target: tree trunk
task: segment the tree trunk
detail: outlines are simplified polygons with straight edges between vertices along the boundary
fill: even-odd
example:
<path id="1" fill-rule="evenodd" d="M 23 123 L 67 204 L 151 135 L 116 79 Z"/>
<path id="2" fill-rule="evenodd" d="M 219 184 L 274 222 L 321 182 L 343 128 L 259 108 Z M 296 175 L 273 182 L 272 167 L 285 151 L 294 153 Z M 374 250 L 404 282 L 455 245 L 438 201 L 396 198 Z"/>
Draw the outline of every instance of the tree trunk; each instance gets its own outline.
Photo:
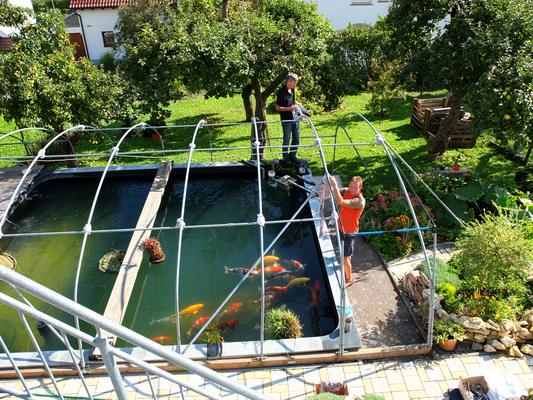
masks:
<path id="1" fill-rule="evenodd" d="M 257 77 L 252 77 L 251 79 L 254 92 L 255 102 L 255 115 L 258 119 L 257 128 L 257 136 L 260 143 L 259 152 L 259 158 L 261 161 L 264 157 L 264 152 L 265 138 L 268 134 L 268 129 L 266 123 L 258 123 L 262 121 L 266 121 L 266 102 L 263 98 L 262 93 L 262 88 L 261 83 Z M 252 152 L 251 159 L 256 161 L 257 157 L 257 151 L 253 145 L 256 139 L 255 127 L 252 123 L 251 136 L 252 148 Z"/>
<path id="2" fill-rule="evenodd" d="M 252 93 L 253 88 L 251 84 L 248 84 L 242 91 L 242 96 L 246 117 L 245 121 L 250 122 L 254 114 L 253 110 L 253 106 Z"/>
<path id="3" fill-rule="evenodd" d="M 62 137 L 58 140 L 67 140 L 67 142 L 62 142 L 58 143 L 63 155 L 69 156 L 66 162 L 68 168 L 78 168 L 79 166 L 77 156 L 76 158 L 75 146 L 79 140 L 79 138 L 75 132 L 69 136 L 69 132 Z M 61 129 L 55 131 L 61 131 Z"/>
<path id="4" fill-rule="evenodd" d="M 462 102 L 467 92 L 465 88 L 461 90 L 452 92 L 452 97 L 450 113 L 438 131 L 434 138 L 431 146 L 430 153 L 434 153 L 443 154 L 447 149 L 450 138 L 458 123 L 461 112 Z"/>
<path id="5" fill-rule="evenodd" d="M 533 139 L 529 144 L 527 152 L 523 161 L 523 165 L 527 165 L 528 163 L 529 158 L 533 149 Z"/>
<path id="6" fill-rule="evenodd" d="M 222 3 L 221 11 L 221 15 L 222 19 L 226 19 L 228 16 L 229 0 L 223 0 Z"/>

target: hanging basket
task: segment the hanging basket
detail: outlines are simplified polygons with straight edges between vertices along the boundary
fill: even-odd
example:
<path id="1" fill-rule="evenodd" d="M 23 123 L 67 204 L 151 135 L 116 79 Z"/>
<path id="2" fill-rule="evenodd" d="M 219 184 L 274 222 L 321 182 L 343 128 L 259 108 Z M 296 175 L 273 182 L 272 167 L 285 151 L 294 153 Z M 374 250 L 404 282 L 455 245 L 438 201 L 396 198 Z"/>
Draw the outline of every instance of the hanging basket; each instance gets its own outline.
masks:
<path id="1" fill-rule="evenodd" d="M 150 262 L 154 264 L 156 263 L 160 263 L 164 261 L 165 259 L 165 255 L 163 254 L 162 258 L 158 259 L 154 259 L 150 258 Z"/>
<path id="2" fill-rule="evenodd" d="M 99 267 L 98 265 L 99 270 L 105 273 L 114 274 L 118 274 L 123 260 L 125 255 L 125 251 L 117 250 L 119 251 L 113 251 L 106 254 L 99 260 Z"/>
<path id="3" fill-rule="evenodd" d="M 16 259 L 11 255 L 7 253 L 1 253 L 0 256 L 0 264 L 12 269 L 13 270 L 15 270 L 17 263 Z"/>

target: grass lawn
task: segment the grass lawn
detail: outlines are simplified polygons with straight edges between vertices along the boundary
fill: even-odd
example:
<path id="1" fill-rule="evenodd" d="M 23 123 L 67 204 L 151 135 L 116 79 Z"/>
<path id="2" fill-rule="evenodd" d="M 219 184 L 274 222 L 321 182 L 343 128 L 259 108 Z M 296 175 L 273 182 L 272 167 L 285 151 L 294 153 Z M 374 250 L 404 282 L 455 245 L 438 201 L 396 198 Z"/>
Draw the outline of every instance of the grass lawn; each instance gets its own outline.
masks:
<path id="1" fill-rule="evenodd" d="M 421 173 L 433 170 L 442 163 L 450 168 L 457 158 L 461 166 L 471 168 L 477 176 L 491 182 L 503 177 L 513 178 L 516 171 L 525 169 L 516 162 L 508 159 L 486 140 L 480 137 L 474 149 L 450 149 L 434 163 L 426 159 L 426 137 L 414 126 L 409 123 L 413 97 L 418 95 L 411 92 L 406 99 L 397 99 L 393 113 L 382 119 L 371 116 L 366 109 L 371 94 L 363 92 L 357 95 L 347 97 L 341 109 L 334 112 L 312 115 L 311 119 L 323 145 L 326 163 L 331 173 L 334 147 L 326 145 L 334 143 L 334 134 L 338 133 L 337 143 L 376 143 L 375 134 L 369 125 L 354 113 L 362 113 L 375 128 L 414 170 Z M 192 161 L 221 161 L 250 159 L 250 125 L 239 124 L 244 120 L 244 112 L 240 96 L 223 99 L 204 99 L 202 95 L 189 97 L 171 105 L 172 116 L 167 120 L 167 126 L 184 125 L 186 127 L 158 129 L 164 136 L 164 148 L 169 151 L 166 157 L 179 162 L 186 162 L 190 143 L 197 123 L 203 118 L 207 124 L 232 124 L 225 126 L 207 126 L 197 132 L 196 150 L 213 148 L 218 149 L 248 147 L 244 149 L 213 151 L 196 151 Z M 350 176 L 361 175 L 366 183 L 380 183 L 391 189 L 398 188 L 397 177 L 382 146 L 355 146 L 364 163 L 372 175 L 371 179 L 353 146 L 336 146 L 334 173 L 341 175 L 345 184 Z M 307 122 L 301 126 L 301 145 L 310 145 L 299 150 L 298 157 L 308 159 L 314 175 L 320 175 L 325 172 L 317 146 L 312 146 L 315 141 L 313 130 Z M 121 152 L 147 152 L 161 150 L 161 142 L 154 141 L 151 137 L 144 137 L 139 129 L 134 137 L 128 137 L 119 148 Z M 99 132 L 88 135 L 87 139 L 79 142 L 76 149 L 79 154 L 91 154 L 108 153 L 112 143 Z M 162 158 L 161 154 L 148 154 L 122 156 L 118 162 L 125 164 L 158 163 Z M 272 147 L 281 145 L 281 127 L 279 123 L 269 124 L 269 133 Z M 81 158 L 80 166 L 105 165 L 108 156 Z M 274 98 L 271 96 L 267 110 L 268 121 L 279 121 L 279 114 L 275 112 Z M 22 146 L 3 146 L 3 155 L 25 155 Z M 281 158 L 281 149 L 265 149 L 266 159 Z M 4 133 L 14 129 L 14 125 L 0 120 L 0 128 Z M 105 131 L 116 143 L 122 131 L 118 130 Z M 433 92 L 422 97 L 441 97 L 445 92 Z M 113 124 L 105 128 L 118 128 L 120 124 Z M 344 129 L 338 125 L 342 119 Z M 3 166 L 13 165 L 5 162 Z"/>

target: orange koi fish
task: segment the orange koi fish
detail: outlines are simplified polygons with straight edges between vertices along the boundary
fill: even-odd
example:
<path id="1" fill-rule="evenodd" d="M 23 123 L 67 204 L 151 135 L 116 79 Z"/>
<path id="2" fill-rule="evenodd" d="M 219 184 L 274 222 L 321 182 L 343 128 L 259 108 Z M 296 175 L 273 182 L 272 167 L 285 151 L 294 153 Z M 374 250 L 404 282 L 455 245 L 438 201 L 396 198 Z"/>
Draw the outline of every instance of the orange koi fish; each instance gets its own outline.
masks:
<path id="1" fill-rule="evenodd" d="M 289 260 L 291 261 L 287 261 L 287 262 L 298 270 L 302 270 L 301 271 L 305 270 L 305 268 L 306 264 L 303 264 L 295 260 Z"/>
<path id="2" fill-rule="evenodd" d="M 193 305 L 181 311 L 179 314 L 180 317 L 184 315 L 192 314 L 196 314 L 197 313 L 199 309 L 203 307 L 203 304 L 195 304 L 197 305 Z"/>
<path id="3" fill-rule="evenodd" d="M 287 271 L 282 267 L 280 266 L 275 265 L 277 266 L 265 267 L 265 274 L 275 274 Z M 254 271 L 255 272 L 258 274 L 261 274 L 261 269 Z"/>
<path id="4" fill-rule="evenodd" d="M 284 287 L 275 286 L 272 286 L 265 288 L 265 293 L 281 293 L 286 291 L 286 288 Z"/>
<path id="5" fill-rule="evenodd" d="M 315 307 L 317 307 L 320 302 L 319 292 L 314 287 L 307 285 L 306 284 L 306 288 L 310 291 L 311 295 L 311 304 Z"/>
<path id="6" fill-rule="evenodd" d="M 223 311 L 222 314 L 222 315 L 227 313 L 237 311 L 240 306 L 242 306 L 242 303 L 233 303 L 228 309 Z"/>
<path id="7" fill-rule="evenodd" d="M 276 297 L 272 295 L 268 295 L 270 296 L 264 296 L 265 302 L 272 302 L 276 301 Z M 258 300 L 254 301 L 254 304 L 260 303 L 261 301 L 260 297 Z"/>
<path id="8" fill-rule="evenodd" d="M 287 289 L 293 286 L 297 286 L 303 284 L 307 284 L 310 280 L 310 278 L 306 277 L 302 277 L 304 278 L 299 278 L 291 280 L 285 288 Z"/>
<path id="9" fill-rule="evenodd" d="M 161 337 L 157 337 L 150 339 L 158 343 L 160 343 L 164 341 L 168 341 L 169 339 L 169 337 L 167 336 L 159 336 Z"/>
<path id="10" fill-rule="evenodd" d="M 201 325 L 207 321 L 208 317 L 206 316 L 199 319 L 191 325 L 191 326 L 188 332 L 187 333 L 188 336 L 190 336 L 193 329 L 196 326 L 200 327 Z"/>
<path id="11" fill-rule="evenodd" d="M 229 328 L 233 330 L 235 326 L 239 321 L 240 320 L 234 319 L 229 321 L 221 323 L 215 326 L 214 328 L 217 328 L 221 330 L 221 331 L 225 331 L 228 327 Z"/>

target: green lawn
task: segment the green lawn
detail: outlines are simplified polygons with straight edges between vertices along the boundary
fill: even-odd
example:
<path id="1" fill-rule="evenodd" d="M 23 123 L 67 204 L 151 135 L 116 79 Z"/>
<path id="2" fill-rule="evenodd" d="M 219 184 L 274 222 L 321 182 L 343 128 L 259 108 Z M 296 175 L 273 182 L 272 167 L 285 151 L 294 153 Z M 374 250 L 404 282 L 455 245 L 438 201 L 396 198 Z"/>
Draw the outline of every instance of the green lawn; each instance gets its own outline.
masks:
<path id="1" fill-rule="evenodd" d="M 426 160 L 426 139 L 418 129 L 409 123 L 413 97 L 418 94 L 410 93 L 405 100 L 397 99 L 393 113 L 382 119 L 371 116 L 365 108 L 370 98 L 370 93 L 361 93 L 346 98 L 342 108 L 334 112 L 312 115 L 311 120 L 323 144 L 325 159 L 331 173 L 334 147 L 326 145 L 334 143 L 334 134 L 338 133 L 337 143 L 351 143 L 346 132 L 354 143 L 376 143 L 375 134 L 368 124 L 354 113 L 362 113 L 374 127 L 414 170 L 421 173 L 433 170 L 442 163 L 449 168 L 459 158 L 461 166 L 471 168 L 478 177 L 493 181 L 504 177 L 513 179 L 515 171 L 525 169 L 514 161 L 509 160 L 485 139 L 479 138 L 475 149 L 450 149 L 434 163 Z M 170 151 L 183 150 L 179 153 L 171 152 L 166 155 L 177 162 L 187 162 L 189 144 L 193 137 L 196 124 L 203 118 L 207 124 L 238 124 L 226 126 L 207 126 L 199 131 L 196 140 L 196 149 L 250 147 L 250 125 L 239 124 L 244 120 L 244 112 L 240 96 L 224 99 L 205 99 L 200 95 L 186 98 L 173 104 L 171 108 L 172 115 L 167 121 L 168 126 L 187 125 L 179 128 L 167 128 L 159 130 L 164 136 L 164 148 Z M 353 146 L 337 146 L 335 152 L 335 173 L 340 174 L 345 183 L 351 175 L 361 175 L 366 183 L 375 182 L 394 188 L 398 186 L 395 172 L 382 146 L 361 145 L 356 147 L 362 159 L 372 174 L 372 178 L 369 177 Z M 216 151 L 196 151 L 192 161 L 228 161 L 250 158 L 250 148 L 243 149 Z M 147 152 L 161 149 L 161 143 L 143 135 L 139 129 L 135 137 L 127 138 L 120 147 L 121 152 Z M 111 142 L 98 132 L 77 144 L 77 153 L 82 154 L 109 153 Z M 317 146 L 301 148 L 297 156 L 308 159 L 315 176 L 325 172 Z M 124 156 L 118 161 L 123 164 L 155 163 L 162 159 L 160 154 L 145 154 L 138 156 Z M 305 122 L 302 126 L 302 146 L 315 144 L 313 129 Z M 277 124 L 268 124 L 272 146 L 281 145 L 281 126 Z M 108 157 L 81 158 L 81 166 L 104 165 Z M 2 146 L 2 154 L 7 155 L 25 155 L 22 146 Z M 275 111 L 274 100 L 271 96 L 267 111 L 269 121 L 279 121 L 279 115 Z M 281 157 L 280 149 L 266 149 L 265 154 L 267 159 Z M 7 132 L 15 128 L 0 119 L 0 130 Z M 120 136 L 120 130 L 105 131 L 116 142 Z M 445 92 L 435 92 L 422 97 L 442 96 Z M 106 128 L 118 128 L 119 123 Z M 338 126 L 342 119 L 344 128 Z"/>

